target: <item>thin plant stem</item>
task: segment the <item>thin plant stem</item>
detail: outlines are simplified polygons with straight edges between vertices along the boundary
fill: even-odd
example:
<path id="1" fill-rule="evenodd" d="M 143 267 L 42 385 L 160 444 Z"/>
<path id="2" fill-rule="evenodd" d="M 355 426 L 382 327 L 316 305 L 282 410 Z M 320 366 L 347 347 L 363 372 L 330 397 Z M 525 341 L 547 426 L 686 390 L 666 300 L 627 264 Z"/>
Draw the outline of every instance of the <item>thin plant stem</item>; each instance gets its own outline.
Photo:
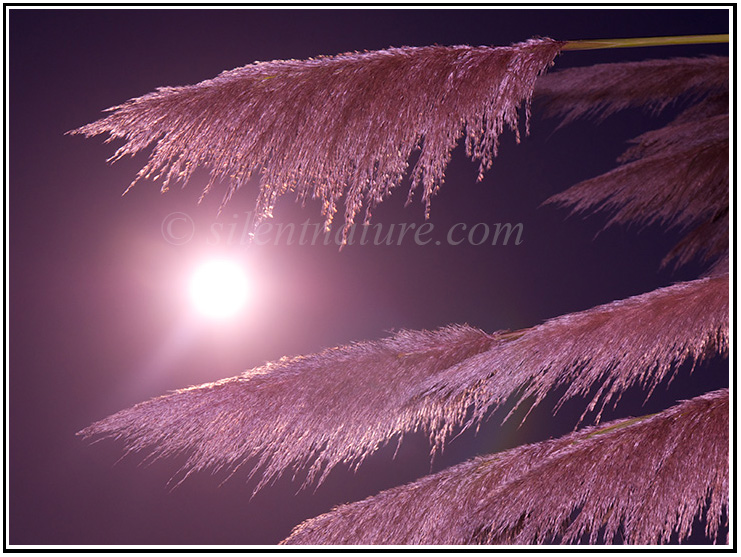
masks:
<path id="1" fill-rule="evenodd" d="M 706 44 L 729 43 L 729 34 L 714 34 L 712 35 L 698 35 L 676 36 L 633 38 L 604 39 L 588 40 L 577 40 L 569 41 L 564 45 L 563 50 L 587 50 L 617 48 L 642 47 L 653 46 L 667 46 L 697 44 Z"/>

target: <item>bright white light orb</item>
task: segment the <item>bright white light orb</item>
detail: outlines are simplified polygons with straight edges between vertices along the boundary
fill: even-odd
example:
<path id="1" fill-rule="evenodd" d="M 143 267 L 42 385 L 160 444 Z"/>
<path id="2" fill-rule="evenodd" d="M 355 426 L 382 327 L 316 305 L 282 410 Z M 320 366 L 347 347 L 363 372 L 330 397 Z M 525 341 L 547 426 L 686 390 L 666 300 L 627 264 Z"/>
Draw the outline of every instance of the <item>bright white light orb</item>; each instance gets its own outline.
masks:
<path id="1" fill-rule="evenodd" d="M 224 260 L 214 260 L 204 264 L 196 270 L 191 280 L 190 293 L 193 304 L 200 313 L 211 318 L 226 318 L 234 315 L 243 307 L 247 299 L 248 291 L 248 282 L 243 268 L 234 261 Z"/>

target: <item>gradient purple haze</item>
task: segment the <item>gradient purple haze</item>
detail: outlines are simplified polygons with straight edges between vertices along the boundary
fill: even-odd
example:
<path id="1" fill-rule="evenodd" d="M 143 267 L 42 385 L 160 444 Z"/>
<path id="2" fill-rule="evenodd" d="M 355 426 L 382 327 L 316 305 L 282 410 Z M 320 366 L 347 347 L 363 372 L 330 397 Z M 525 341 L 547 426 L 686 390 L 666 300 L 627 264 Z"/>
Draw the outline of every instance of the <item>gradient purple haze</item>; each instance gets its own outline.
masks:
<path id="1" fill-rule="evenodd" d="M 429 473 L 426 440 L 409 436 L 392 462 L 393 446 L 374 455 L 355 475 L 336 470 L 317 491 L 294 494 L 299 484 L 287 478 L 248 501 L 253 485 L 238 475 L 219 487 L 222 478 L 200 474 L 171 492 L 166 483 L 179 464 L 168 460 L 143 469 L 136 457 L 122 460 L 115 442 L 88 447 L 73 434 L 93 421 L 171 389 L 231 376 L 265 361 L 358 340 L 384 337 L 389 329 L 420 329 L 465 322 L 488 331 L 526 327 L 546 319 L 697 276 L 698 267 L 658 272 L 658 264 L 680 235 L 651 227 L 644 230 L 614 228 L 594 237 L 605 217 L 567 218 L 565 211 L 539 206 L 551 194 L 612 167 L 626 140 L 668 121 L 672 109 L 655 118 L 630 110 L 599 125 L 580 121 L 555 132 L 555 121 L 540 119 L 536 104 L 529 137 L 519 146 L 505 133 L 499 156 L 481 184 L 475 184 L 477 166 L 455 152 L 444 187 L 432 202 L 431 220 L 442 229 L 459 222 L 523 222 L 525 232 L 522 246 L 369 246 L 339 251 L 333 246 L 227 248 L 250 263 L 260 290 L 259 300 L 235 327 L 216 327 L 193 320 L 183 302 L 182 282 L 190 267 L 213 248 L 203 242 L 173 247 L 160 237 L 161 220 L 172 211 L 187 211 L 204 228 L 213 220 L 222 194 L 218 191 L 199 207 L 195 205 L 206 175 L 195 176 L 188 188 L 160 195 L 157 186 L 144 181 L 123 198 L 119 196 L 143 162 L 129 159 L 107 166 L 113 147 L 62 134 L 100 116 L 100 110 L 163 85 L 187 85 L 255 60 L 296 58 L 389 46 L 441 44 L 503 45 L 541 35 L 556 39 L 718 33 L 728 32 L 726 11 L 406 11 L 30 11 L 10 13 L 10 369 L 9 543 L 18 544 L 229 544 L 274 543 L 287 536 L 291 527 L 340 503 L 355 500 Z M 580 404 L 569 404 L 552 420 L 547 400 L 518 431 L 515 421 L 499 429 L 502 413 L 496 413 L 479 435 L 461 435 L 432 466 L 435 471 L 469 457 L 569 432 L 580 414 Z M 668 390 L 660 387 L 644 408 L 639 391 L 630 391 L 609 418 L 656 411 L 684 398 L 728 385 L 727 361 L 716 361 L 679 376 Z M 562 54 L 555 67 L 659 57 L 728 53 L 726 45 Z M 423 222 L 423 207 L 418 200 L 404 209 L 405 192 L 398 192 L 374 212 L 374 222 Z M 303 209 L 285 197 L 275 211 L 276 222 L 320 221 L 319 208 L 310 203 Z M 235 195 L 224 216 L 252 210 L 256 191 L 246 189 Z"/>

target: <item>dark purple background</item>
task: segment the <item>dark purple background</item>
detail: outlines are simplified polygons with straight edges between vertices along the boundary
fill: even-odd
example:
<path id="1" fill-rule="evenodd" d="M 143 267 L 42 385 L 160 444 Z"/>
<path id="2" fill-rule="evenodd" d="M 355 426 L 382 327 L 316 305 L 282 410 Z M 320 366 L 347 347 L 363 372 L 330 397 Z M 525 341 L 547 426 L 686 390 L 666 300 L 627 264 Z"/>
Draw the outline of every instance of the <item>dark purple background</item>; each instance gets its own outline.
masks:
<path id="1" fill-rule="evenodd" d="M 269 360 L 362 339 L 378 338 L 397 328 L 433 328 L 462 321 L 489 331 L 516 328 L 698 276 L 699 267 L 659 271 L 659 261 L 680 236 L 658 229 L 612 229 L 596 236 L 605 216 L 567 218 L 565 211 L 538 206 L 551 194 L 611 168 L 628 139 L 668 121 L 675 109 L 656 117 L 629 110 L 598 124 L 582 121 L 555 132 L 555 122 L 534 115 L 531 136 L 516 146 L 510 133 L 503 137 L 500 155 L 482 183 L 475 183 L 477 166 L 456 151 L 443 188 L 432 204 L 432 221 L 441 231 L 455 223 L 523 222 L 522 246 L 355 246 L 338 253 L 336 246 L 227 248 L 249 262 L 260 293 L 251 311 L 234 327 L 186 326 L 187 306 L 182 286 L 186 271 L 207 249 L 201 239 L 184 246 L 170 246 L 160 235 L 161 220 L 172 211 L 186 211 L 204 228 L 214 219 L 221 192 L 195 207 L 205 175 L 197 175 L 187 189 L 159 195 L 158 186 L 144 181 L 124 198 L 120 196 L 146 157 L 106 164 L 115 147 L 63 133 L 98 118 L 101 110 L 164 85 L 191 84 L 256 60 L 295 58 L 391 46 L 440 44 L 505 45 L 535 36 L 565 39 L 719 33 L 729 32 L 725 10 L 492 10 L 281 11 L 121 10 L 82 11 L 14 10 L 10 11 L 10 306 L 9 543 L 16 544 L 267 544 L 283 539 L 293 526 L 334 506 L 428 474 L 427 441 L 410 435 L 396 459 L 384 448 L 354 475 L 337 469 L 321 488 L 296 494 L 298 484 L 285 479 L 250 500 L 251 486 L 242 474 L 220 486 L 221 478 L 200 474 L 173 491 L 165 485 L 178 466 L 176 459 L 141 468 L 137 456 L 118 461 L 122 446 L 111 441 L 88 447 L 74 433 L 97 419 L 169 390 L 234 375 Z M 434 464 L 433 471 L 469 457 L 569 432 L 583 407 L 575 400 L 552 420 L 549 400 L 518 430 L 515 421 L 500 429 L 497 413 L 478 436 L 461 435 Z M 684 369 L 668 389 L 661 387 L 643 408 L 641 392 L 631 390 L 609 418 L 657 411 L 674 401 L 728 385 L 728 362 L 719 360 L 697 368 L 690 378 Z M 557 59 L 556 68 L 641 58 L 728 53 L 727 45 L 565 53 Z M 404 209 L 405 191 L 400 191 L 374 212 L 374 223 L 422 222 L 421 202 Z M 286 196 L 276 209 L 276 222 L 321 220 L 315 204 L 302 209 Z M 224 217 L 253 209 L 255 188 L 237 193 Z"/>

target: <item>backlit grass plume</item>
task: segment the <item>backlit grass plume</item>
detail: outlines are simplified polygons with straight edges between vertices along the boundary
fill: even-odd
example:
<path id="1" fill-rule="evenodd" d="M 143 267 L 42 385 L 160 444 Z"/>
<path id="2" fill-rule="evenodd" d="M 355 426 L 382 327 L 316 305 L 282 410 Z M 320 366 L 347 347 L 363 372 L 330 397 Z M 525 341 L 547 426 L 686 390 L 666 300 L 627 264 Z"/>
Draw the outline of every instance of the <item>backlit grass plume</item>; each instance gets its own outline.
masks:
<path id="1" fill-rule="evenodd" d="M 583 182 L 550 198 L 548 202 L 572 207 L 576 213 L 599 209 L 613 213 L 606 226 L 627 223 L 649 224 L 657 222 L 686 229 L 692 227 L 692 231 L 665 259 L 677 258 L 679 263 L 685 263 L 698 256 L 716 257 L 727 250 L 729 187 L 729 121 L 727 114 L 667 126 L 644 134 L 635 140 L 636 144 L 623 157 L 624 164 L 605 174 Z"/>
<path id="2" fill-rule="evenodd" d="M 565 69 L 548 75 L 538 80 L 536 94 L 551 115 L 559 117 L 564 124 L 582 117 L 591 117 L 599 120 L 630 107 L 642 107 L 658 113 L 681 97 L 696 100 L 728 90 L 729 63 L 727 57 L 708 56 L 700 58 L 674 58 L 621 63 L 599 64 L 591 66 Z"/>
<path id="3" fill-rule="evenodd" d="M 569 69 L 546 76 L 538 82 L 537 97 L 550 113 L 560 116 L 563 124 L 578 117 L 604 118 L 630 106 L 643 106 L 658 111 L 681 99 L 697 101 L 665 127 L 642 134 L 620 159 L 622 165 L 603 175 L 582 182 L 550 198 L 547 202 L 570 207 L 577 213 L 603 209 L 612 214 L 606 225 L 635 223 L 643 225 L 657 222 L 689 230 L 686 236 L 668 255 L 663 264 L 674 259 L 679 266 L 699 257 L 712 262 L 728 252 L 729 164 L 728 59 L 720 56 L 694 59 L 655 60 Z"/>
<path id="4" fill-rule="evenodd" d="M 588 542 L 595 543 L 659 544 L 688 538 L 695 517 L 704 517 L 707 537 L 717 540 L 720 526 L 727 522 L 729 435 L 728 390 L 721 390 L 687 401 L 656 415 L 618 420 L 602 426 L 585 428 L 559 439 L 519 447 L 500 453 L 479 457 L 405 485 L 384 491 L 363 501 L 343 505 L 299 525 L 283 543 L 306 545 L 331 544 L 435 544 L 458 545 L 477 543 L 515 544 Z"/>
<path id="5" fill-rule="evenodd" d="M 259 218 L 270 215 L 278 196 L 294 190 L 300 198 L 320 198 L 328 227 L 344 194 L 345 198 L 345 233 L 363 206 L 368 219 L 370 210 L 401 182 L 412 152 L 419 148 L 419 157 L 411 173 L 411 191 L 421 186 L 427 214 L 431 198 L 441 184 L 450 154 L 463 135 L 469 156 L 480 162 L 481 173 L 490 167 L 505 125 L 519 137 L 519 112 L 524 105 L 525 127 L 536 78 L 551 64 L 563 43 L 547 39 L 535 39 L 508 47 L 407 47 L 310 59 L 257 63 L 224 72 L 215 78 L 191 86 L 163 88 L 110 109 L 111 115 L 74 131 L 89 136 L 104 134 L 126 140 L 112 159 L 137 152 L 153 144 L 154 150 L 139 177 L 162 177 L 164 190 L 173 179 L 186 182 L 197 166 L 209 168 L 212 178 L 206 191 L 218 180 L 228 180 L 227 198 L 254 174 L 260 174 Z"/>
<path id="6" fill-rule="evenodd" d="M 437 331 L 403 331 L 387 339 L 326 350 L 315 355 L 279 360 L 230 379 L 181 390 L 122 411 L 83 430 L 83 436 L 123 438 L 131 451 L 147 450 L 155 457 L 184 453 L 189 455 L 183 473 L 204 469 L 234 469 L 244 464 L 261 471 L 260 488 L 287 471 L 308 468 L 308 481 L 321 480 L 339 463 L 359 463 L 385 443 L 410 431 L 423 430 L 429 434 L 434 449 L 440 448 L 455 428 L 473 424 L 517 393 L 520 401 L 533 395 L 536 404 L 558 385 L 569 385 L 562 400 L 588 394 L 594 385 L 600 386 L 588 408 L 610 401 L 634 383 L 653 389 L 670 371 L 685 361 L 697 362 L 717 353 L 728 352 L 728 276 L 680 284 L 629 299 L 553 319 L 525 331 L 488 334 L 470 327 L 447 327 Z"/>
<path id="7" fill-rule="evenodd" d="M 537 405 L 556 389 L 564 392 L 556 407 L 573 398 L 583 399 L 583 420 L 599 423 L 605 405 L 616 402 L 629 387 L 640 385 L 649 394 L 684 363 L 693 365 L 715 355 L 727 356 L 729 345 L 729 169 L 728 60 L 717 56 L 613 64 L 571 69 L 539 78 L 536 98 L 565 123 L 583 115 L 601 119 L 631 106 L 658 111 L 676 102 L 683 103 L 681 113 L 664 127 L 638 136 L 613 171 L 577 184 L 547 201 L 581 212 L 608 211 L 608 224 L 660 225 L 685 229 L 686 235 L 666 257 L 680 264 L 702 259 L 709 269 L 699 278 L 549 320 L 523 330 L 489 333 L 464 325 L 429 331 L 401 331 L 386 339 L 359 343 L 270 363 L 233 378 L 177 391 L 122 411 L 79 432 L 86 438 L 120 437 L 131 452 L 145 451 L 152 458 L 186 455 L 181 477 L 202 469 L 233 471 L 243 465 L 259 475 L 257 490 L 287 472 L 307 472 L 305 483 L 319 483 L 340 463 L 356 468 L 375 450 L 416 430 L 428 434 L 433 454 L 457 431 L 474 426 L 505 402 Z M 321 199 L 328 226 L 344 194 L 346 232 L 362 207 L 368 212 L 401 182 L 414 149 L 420 154 L 411 174 L 411 194 L 419 186 L 428 211 L 455 144 L 464 136 L 468 153 L 484 172 L 490 165 L 505 126 L 517 133 L 522 107 L 527 130 L 528 108 L 537 78 L 567 43 L 540 38 L 504 48 L 456 46 L 390 49 L 303 61 L 281 61 L 249 65 L 192 86 L 164 88 L 111 109 L 111 115 L 76 132 L 125 139 L 115 158 L 155 145 L 141 176 L 187 181 L 197 166 L 209 168 L 212 178 L 205 191 L 222 178 L 229 182 L 227 197 L 254 174 L 260 174 L 259 214 L 268 215 L 279 196 L 289 191 Z M 690 400 L 654 416 L 593 425 L 565 437 L 479 458 L 305 522 L 294 531 L 287 543 L 502 543 L 591 542 L 664 543 L 688 537 L 695 516 L 704 518 L 707 536 L 716 539 L 728 506 L 728 391 L 718 391 Z"/>

